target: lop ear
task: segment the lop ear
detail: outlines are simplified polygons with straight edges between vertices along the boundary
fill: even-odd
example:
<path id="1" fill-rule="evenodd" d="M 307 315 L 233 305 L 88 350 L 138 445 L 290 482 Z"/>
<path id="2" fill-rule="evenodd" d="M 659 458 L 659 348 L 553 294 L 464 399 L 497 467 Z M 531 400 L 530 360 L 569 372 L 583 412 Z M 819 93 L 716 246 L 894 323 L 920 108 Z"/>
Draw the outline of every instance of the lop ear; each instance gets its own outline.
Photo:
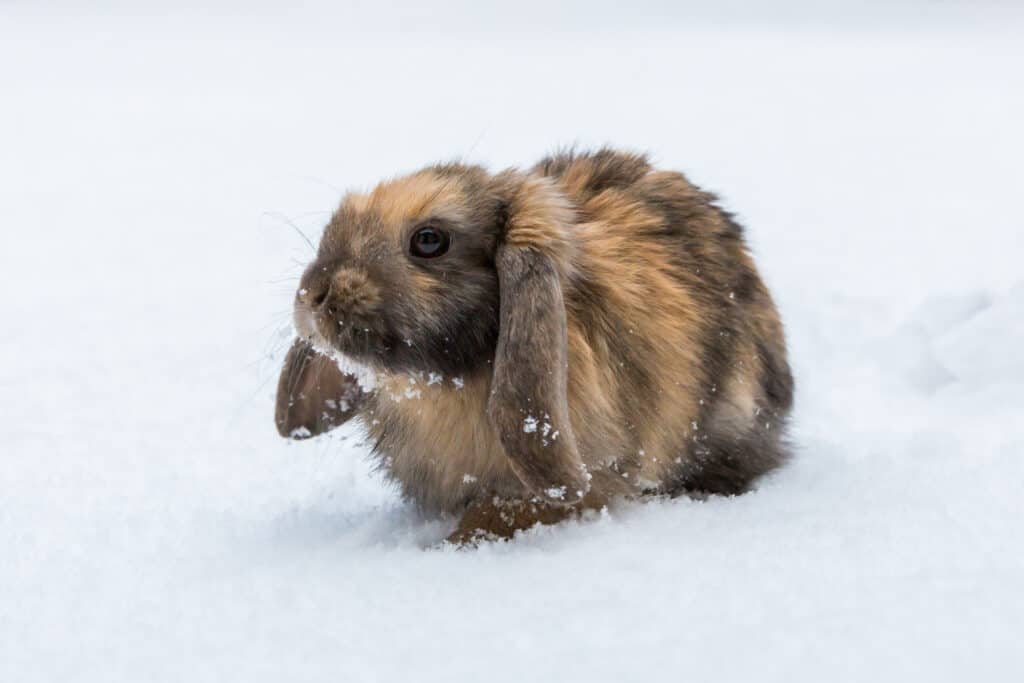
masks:
<path id="1" fill-rule="evenodd" d="M 297 339 L 293 343 L 285 359 L 278 384 L 275 413 L 275 423 L 281 436 L 296 439 L 304 439 L 326 432 L 346 422 L 355 414 L 363 400 L 364 395 L 355 378 L 342 372 L 332 359 L 319 353 L 305 340 Z"/>
<path id="2" fill-rule="evenodd" d="M 495 259 L 500 291 L 500 326 L 487 411 L 517 476 L 534 493 L 555 504 L 577 503 L 589 489 L 589 477 L 578 453 L 567 404 L 567 323 L 561 283 L 571 267 L 572 244 L 568 233 L 573 217 L 567 201 L 544 178 L 529 178 L 513 184 L 507 204 L 507 221 L 504 237 L 497 248 Z"/>

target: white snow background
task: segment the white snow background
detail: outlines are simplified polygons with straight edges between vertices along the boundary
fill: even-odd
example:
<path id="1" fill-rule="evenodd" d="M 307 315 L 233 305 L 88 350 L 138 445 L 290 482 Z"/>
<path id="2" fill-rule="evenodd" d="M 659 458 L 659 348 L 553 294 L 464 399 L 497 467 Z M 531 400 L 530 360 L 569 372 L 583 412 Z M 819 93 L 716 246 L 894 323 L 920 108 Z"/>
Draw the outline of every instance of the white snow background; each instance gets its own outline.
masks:
<path id="1" fill-rule="evenodd" d="M 462 1 L 421 8 L 220 6 L 2 4 L 0 15 L 0 681 L 45 681 L 1020 680 L 1024 673 L 1024 248 L 1024 21 L 1017 3 L 899 2 L 696 6 L 641 1 L 629 3 L 515 4 L 501 11 Z M 420 519 L 371 469 L 355 425 L 309 443 L 286 443 L 272 428 L 273 394 L 297 276 L 312 253 L 288 223 L 315 237 L 344 191 L 437 160 L 463 158 L 497 167 L 529 164 L 558 146 L 573 143 L 648 150 L 662 166 L 683 170 L 738 214 L 786 322 L 798 389 L 792 434 L 798 453 L 793 463 L 744 497 L 623 504 L 596 519 L 542 528 L 470 552 L 437 546 L 449 527 Z"/>

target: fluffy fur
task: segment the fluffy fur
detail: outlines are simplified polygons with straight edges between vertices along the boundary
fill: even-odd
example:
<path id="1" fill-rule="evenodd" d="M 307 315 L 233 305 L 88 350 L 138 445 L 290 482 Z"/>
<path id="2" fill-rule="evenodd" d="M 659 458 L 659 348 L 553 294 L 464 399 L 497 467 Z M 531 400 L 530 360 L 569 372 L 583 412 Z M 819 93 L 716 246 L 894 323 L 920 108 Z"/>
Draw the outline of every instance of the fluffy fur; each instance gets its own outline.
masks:
<path id="1" fill-rule="evenodd" d="M 480 530 L 503 537 L 531 523 L 555 521 L 576 510 L 602 505 L 611 497 L 690 492 L 736 494 L 785 461 L 784 426 L 794 395 L 781 322 L 732 218 L 680 173 L 654 169 L 643 156 L 605 149 L 587 154 L 563 153 L 545 159 L 531 169 L 491 174 L 476 165 L 443 164 L 383 183 L 368 194 L 347 194 L 325 231 L 317 257 L 304 274 L 296 301 L 297 340 L 279 382 L 277 424 L 282 434 L 296 438 L 321 433 L 358 414 L 373 439 L 382 467 L 425 512 L 464 515 L 456 538 L 464 540 Z M 411 234 L 428 223 L 451 234 L 451 250 L 436 259 L 419 259 L 409 251 Z M 320 352 L 372 370 L 373 383 L 324 364 Z"/>

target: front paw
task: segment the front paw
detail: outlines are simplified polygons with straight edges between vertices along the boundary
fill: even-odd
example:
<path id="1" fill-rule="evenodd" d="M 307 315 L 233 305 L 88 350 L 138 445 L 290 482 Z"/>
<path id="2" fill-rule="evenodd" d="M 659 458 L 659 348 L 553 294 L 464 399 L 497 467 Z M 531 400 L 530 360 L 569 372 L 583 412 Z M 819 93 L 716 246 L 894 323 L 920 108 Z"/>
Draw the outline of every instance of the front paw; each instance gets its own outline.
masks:
<path id="1" fill-rule="evenodd" d="M 517 531 L 528 529 L 538 524 L 548 525 L 558 523 L 578 513 L 577 509 L 564 504 L 552 505 L 538 499 L 528 501 L 516 500 L 502 500 L 496 497 L 489 501 L 473 503 L 465 511 L 456 530 L 447 537 L 446 542 L 462 548 L 476 547 L 483 543 L 512 539 Z"/>

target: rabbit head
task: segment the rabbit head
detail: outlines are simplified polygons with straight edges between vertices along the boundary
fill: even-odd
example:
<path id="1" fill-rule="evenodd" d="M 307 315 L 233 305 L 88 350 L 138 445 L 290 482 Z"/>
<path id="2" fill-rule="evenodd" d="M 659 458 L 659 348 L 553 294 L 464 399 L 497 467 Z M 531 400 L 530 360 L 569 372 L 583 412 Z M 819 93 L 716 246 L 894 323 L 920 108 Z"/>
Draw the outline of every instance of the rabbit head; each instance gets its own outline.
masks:
<path id="1" fill-rule="evenodd" d="M 440 165 L 382 184 L 368 194 L 348 194 L 326 228 L 316 257 L 303 274 L 295 301 L 295 326 L 299 337 L 281 379 L 278 402 L 278 425 L 282 433 L 317 433 L 337 424 L 344 413 L 303 409 L 323 389 L 312 386 L 325 367 L 311 358 L 317 352 L 340 359 L 342 368 L 358 366 L 385 373 L 422 372 L 453 376 L 489 374 L 490 391 L 485 410 L 518 476 L 529 489 L 551 501 L 568 504 L 579 500 L 588 488 L 588 477 L 580 459 L 568 415 L 566 392 L 566 316 L 562 285 L 572 274 L 573 246 L 568 232 L 574 219 L 570 205 L 547 179 L 508 172 L 492 176 L 477 166 Z M 351 377 L 330 368 L 326 384 L 333 393 L 351 389 Z"/>

